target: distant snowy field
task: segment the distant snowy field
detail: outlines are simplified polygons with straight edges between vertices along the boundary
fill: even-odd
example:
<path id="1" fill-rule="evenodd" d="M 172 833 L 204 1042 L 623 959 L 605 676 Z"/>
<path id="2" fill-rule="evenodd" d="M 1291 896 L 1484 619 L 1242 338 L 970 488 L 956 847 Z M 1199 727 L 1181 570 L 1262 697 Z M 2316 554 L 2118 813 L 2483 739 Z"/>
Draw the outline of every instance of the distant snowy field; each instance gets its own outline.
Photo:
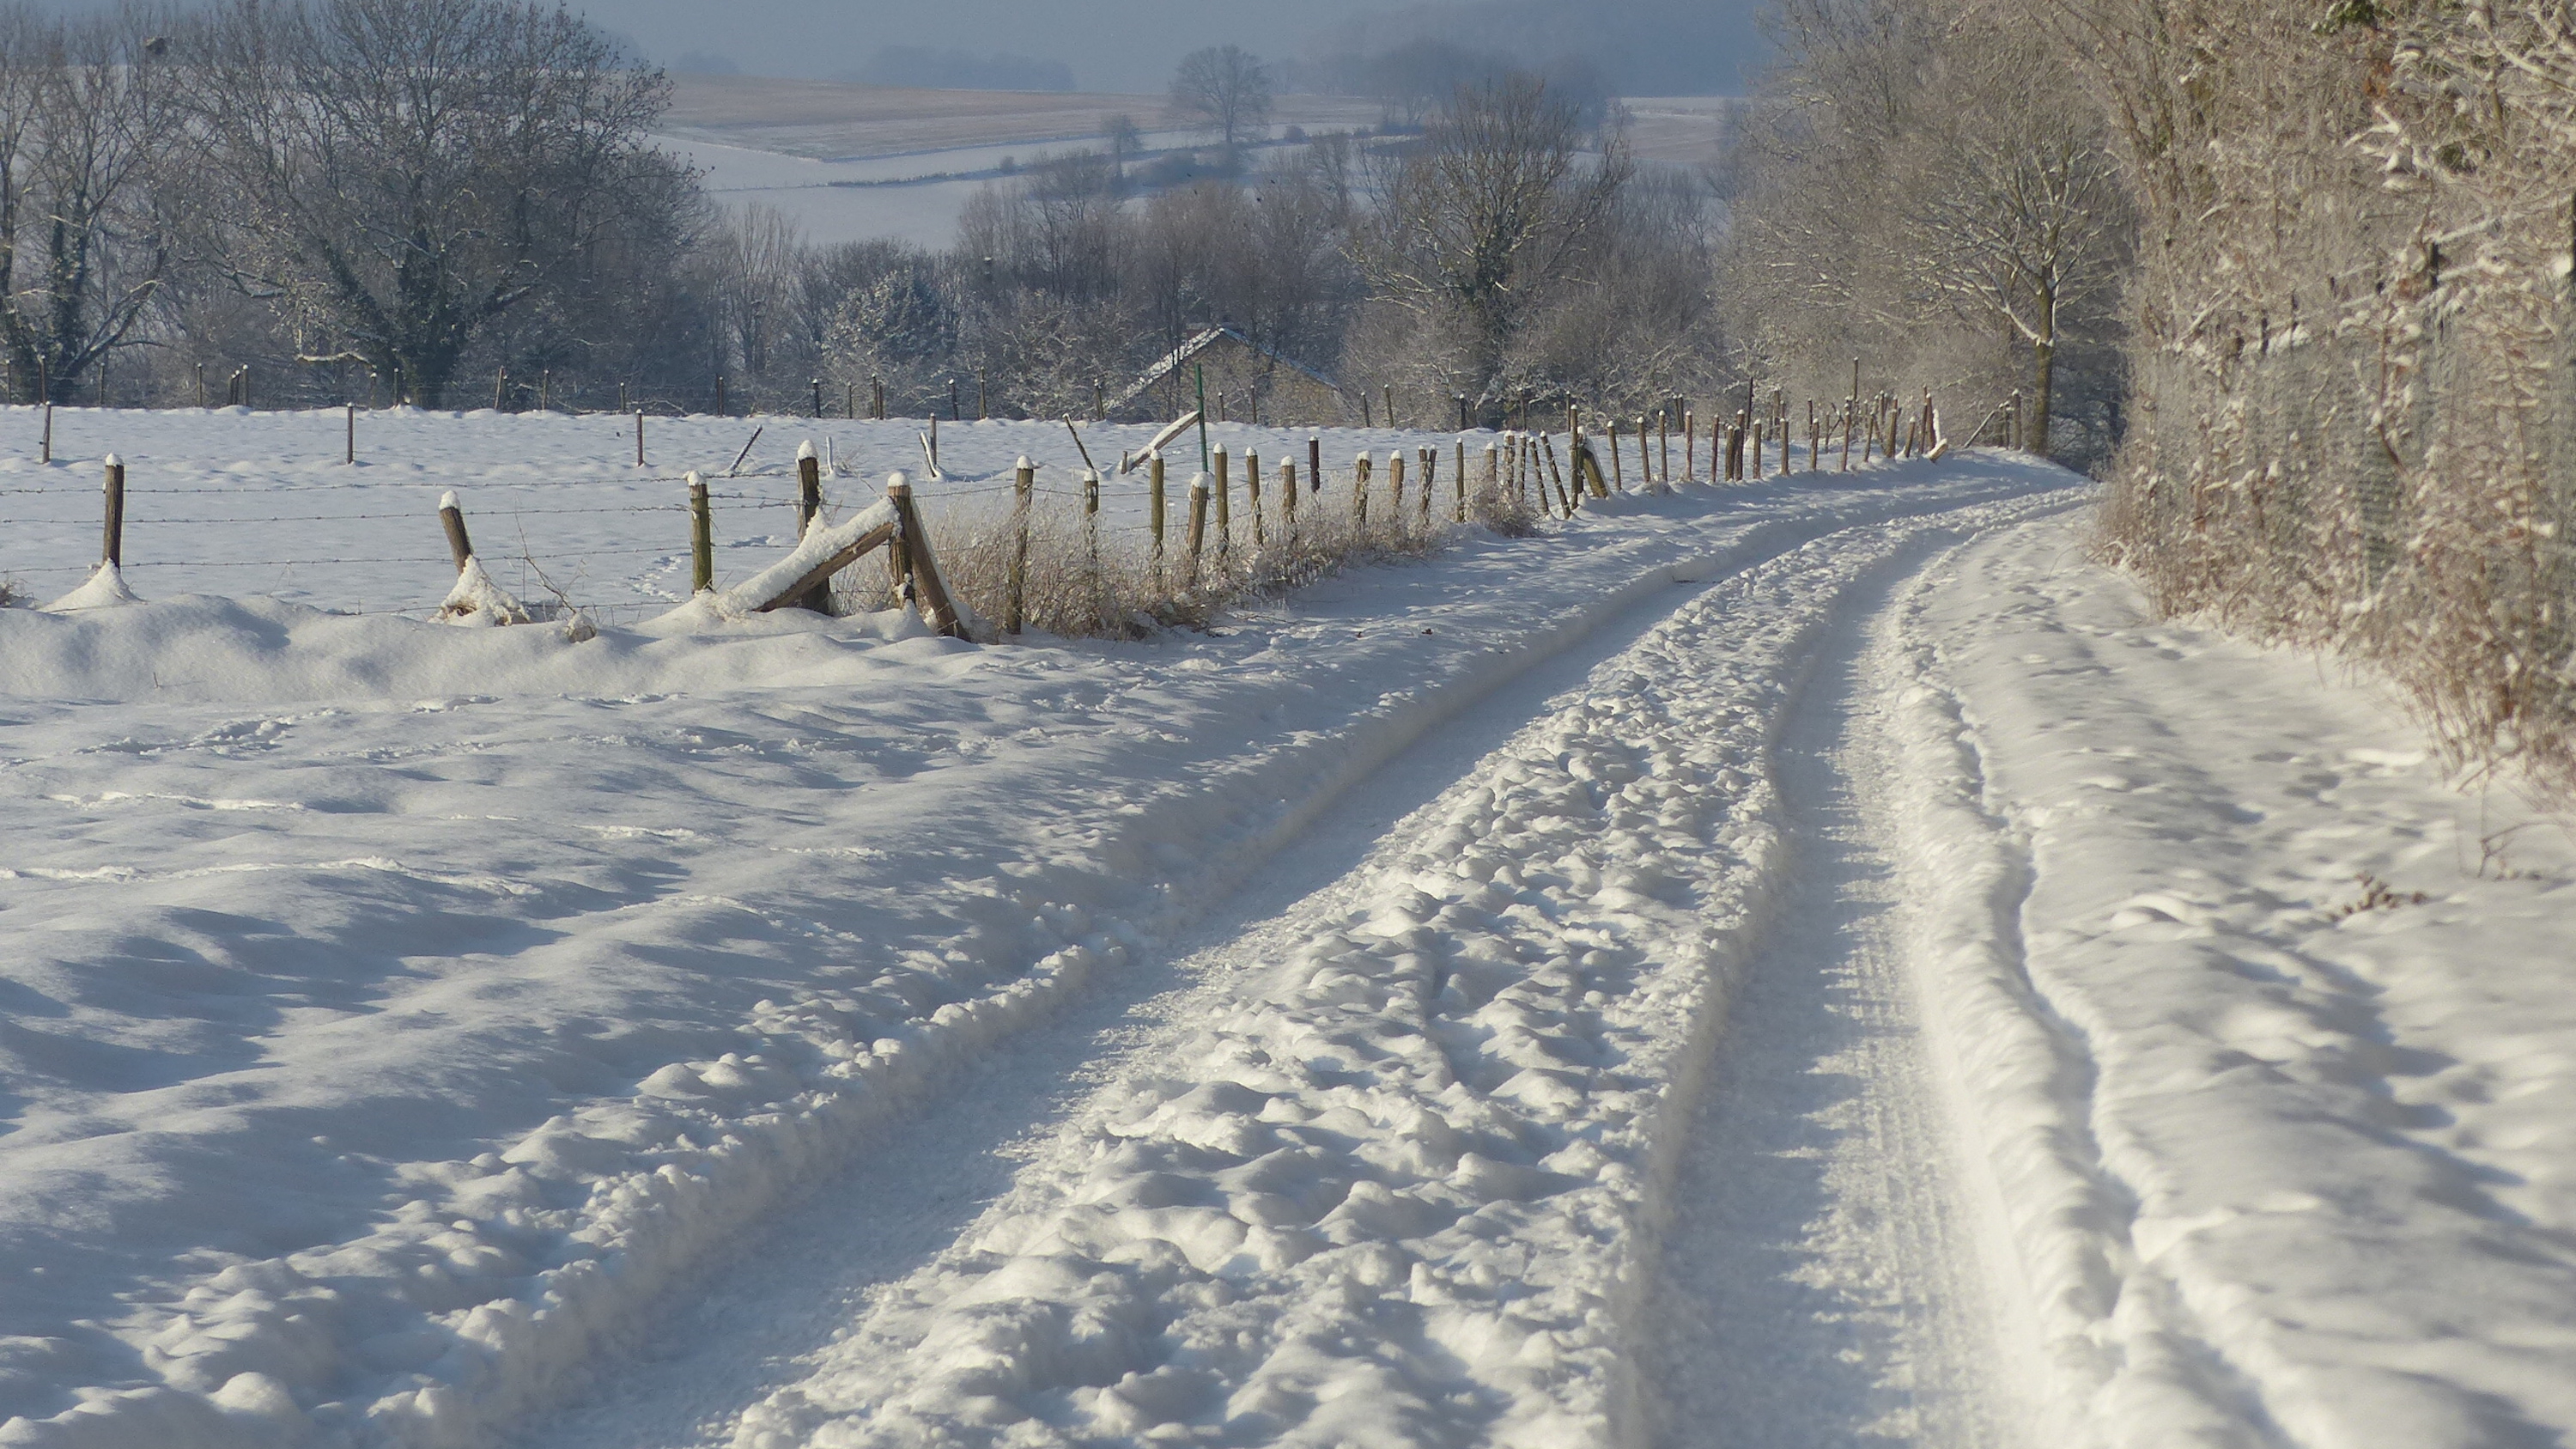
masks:
<path id="1" fill-rule="evenodd" d="M 858 475 L 826 486 L 845 511 L 920 453 L 911 424 L 657 418 L 638 479 L 628 418 L 362 416 L 358 469 L 340 463 L 341 414 L 60 413 L 55 466 L 0 458 L 0 566 L 51 598 L 95 554 L 98 455 L 129 461 L 132 607 L 0 620 L 0 1446 L 101 1446 L 1478 1445 L 1688 1443 L 1719 1423 L 1760 1444 L 2454 1446 L 2551 1442 L 2576 1427 L 2576 858 L 2555 823 L 2454 792 L 2387 704 L 2298 660 L 2155 619 L 2082 555 L 2081 479 L 1997 453 L 1607 501 L 1523 540 L 1466 531 L 1429 563 L 1359 570 L 1193 633 L 1120 644 L 968 646 L 894 615 L 635 628 L 676 601 L 686 535 L 673 476 L 763 439 L 718 509 L 726 579 L 784 551 L 789 452 L 810 434 Z M 433 506 L 455 487 L 488 558 L 514 549 L 627 611 L 592 640 L 315 609 L 423 609 L 448 582 Z M 1022 452 L 1059 488 L 1077 460 L 1061 425 L 944 425 L 948 507 L 971 507 Z M 1439 440 L 1332 431 L 1326 459 Z M 1235 428 L 1233 445 L 1303 459 L 1304 434 Z M 1087 428 L 1096 457 L 1143 438 Z"/>

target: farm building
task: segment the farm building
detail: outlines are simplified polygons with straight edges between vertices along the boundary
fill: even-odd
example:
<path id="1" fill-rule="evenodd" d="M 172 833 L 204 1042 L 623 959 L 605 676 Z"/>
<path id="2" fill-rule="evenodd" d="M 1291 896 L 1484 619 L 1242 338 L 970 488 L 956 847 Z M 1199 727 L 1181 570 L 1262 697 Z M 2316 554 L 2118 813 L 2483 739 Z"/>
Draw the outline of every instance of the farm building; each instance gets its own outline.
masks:
<path id="1" fill-rule="evenodd" d="M 1195 406 L 1202 374 L 1210 417 L 1285 426 L 1339 425 L 1344 422 L 1347 400 L 1338 384 L 1321 372 L 1253 341 L 1228 325 L 1206 327 L 1152 366 L 1108 405 L 1110 418 L 1127 421 L 1152 421 L 1176 417 Z"/>

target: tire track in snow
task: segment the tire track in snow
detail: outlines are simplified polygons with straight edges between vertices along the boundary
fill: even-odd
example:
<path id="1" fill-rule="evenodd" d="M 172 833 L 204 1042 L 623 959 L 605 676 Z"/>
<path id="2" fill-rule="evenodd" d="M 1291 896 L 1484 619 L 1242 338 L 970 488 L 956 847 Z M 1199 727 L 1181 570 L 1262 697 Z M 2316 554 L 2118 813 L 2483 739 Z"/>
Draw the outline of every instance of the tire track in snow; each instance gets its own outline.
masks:
<path id="1" fill-rule="evenodd" d="M 1925 600 L 1936 581 L 1927 575 L 1910 589 L 1880 627 L 1882 749 L 1891 767 L 1904 889 L 1919 902 L 1908 949 L 1924 1000 L 1934 1063 L 1966 1153 L 1965 1187 L 1977 1201 L 1996 1282 L 2007 1285 L 2008 1340 L 2024 1353 L 2037 1443 L 2095 1445 L 2127 1421 L 2163 1434 L 2189 1424 L 2197 1442 L 2232 1449 L 2285 1449 L 2251 1381 L 2202 1333 L 2169 1277 L 2140 1261 L 2132 1240 L 2140 1196 L 2109 1164 L 2096 1129 L 2098 1065 L 2085 1031 L 2055 1006 L 2031 974 L 2022 920 L 2039 871 L 2029 835 L 1991 785 L 1985 743 L 1924 622 Z"/>
<path id="2" fill-rule="evenodd" d="M 629 1365 L 610 1365 L 586 1400 L 514 1437 L 550 1449 L 616 1449 L 720 1443 L 730 1420 L 800 1358 L 817 1352 L 887 1284 L 918 1268 L 1002 1192 L 1043 1135 L 1190 1011 L 1198 978 L 1232 960 L 1293 949 L 1298 923 L 1328 901 L 1350 907 L 1361 885 L 1342 874 L 1417 808 L 1431 802 L 1587 677 L 1716 587 L 1816 542 L 1813 529 L 1784 530 L 1678 575 L 1449 719 L 1347 788 L 1206 918 L 1156 953 L 1139 952 L 1113 981 L 1098 982 L 1058 1017 L 1015 1038 L 1009 1049 L 958 1069 L 931 1101 L 885 1131 L 855 1169 L 821 1188 L 708 1273 L 702 1295 L 657 1317 Z"/>
<path id="3" fill-rule="evenodd" d="M 1818 618 L 1855 575 L 1924 531 L 1995 525 L 2032 510 L 2027 505 L 1848 530 L 1708 589 L 1383 838 L 1360 868 L 1205 958 L 1211 974 L 1113 1060 L 1087 1066 L 1100 1090 L 1038 1136 L 1003 1200 L 936 1259 L 871 1294 L 840 1340 L 771 1372 L 787 1382 L 731 1424 L 703 1423 L 677 1441 L 770 1445 L 1164 1438 L 1243 1444 L 1395 1435 L 1426 1444 L 1610 1432 L 1635 1219 L 1647 1205 L 1678 1059 L 1771 872 L 1772 833 L 1760 757 Z M 613 1432 L 546 1442 L 617 1442 Z"/>
<path id="4" fill-rule="evenodd" d="M 1887 768 L 1867 682 L 1888 664 L 1870 629 L 1929 548 L 1919 546 L 1849 592 L 1780 731 L 1771 766 L 1785 816 L 1785 883 L 1762 945 L 1743 969 L 1670 1192 L 1670 1216 L 1638 1346 L 1646 1438 L 1658 1446 L 1750 1446 L 1784 1449 L 1884 1440 L 1961 1449 L 2001 1449 L 2023 1441 L 2018 1412 L 1992 1370 L 1998 1330 L 1941 1093 L 1922 1043 L 1883 800 L 1866 786 Z"/>

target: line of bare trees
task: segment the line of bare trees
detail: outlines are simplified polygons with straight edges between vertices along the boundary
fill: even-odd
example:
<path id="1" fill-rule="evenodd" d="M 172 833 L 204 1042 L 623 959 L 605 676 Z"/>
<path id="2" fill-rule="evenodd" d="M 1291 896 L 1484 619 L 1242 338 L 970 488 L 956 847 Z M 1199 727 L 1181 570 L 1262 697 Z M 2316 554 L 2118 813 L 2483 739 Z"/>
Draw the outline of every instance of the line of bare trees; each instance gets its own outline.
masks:
<path id="1" fill-rule="evenodd" d="M 1727 187 L 1731 223 L 1720 265 L 1721 288 L 1745 362 L 1794 389 L 1836 396 L 1852 381 L 1831 371 L 1862 358 L 1865 388 L 1932 389 L 1971 422 L 1994 415 L 2016 390 L 2026 398 L 2032 446 L 2083 467 L 2107 457 L 2125 430 L 2122 286 L 2130 271 L 2134 219 L 2100 106 L 2018 6 L 1904 0 L 1782 0 L 1774 15 L 1781 52 L 1736 147 Z"/>
<path id="2" fill-rule="evenodd" d="M 1046 157 L 972 202 L 955 248 L 806 243 L 784 215 L 712 207 L 687 168 L 650 139 L 670 96 L 665 78 L 572 13 L 518 0 L 220 0 L 187 12 L 142 7 L 70 21 L 20 6 L 0 13 L 0 390 L 16 400 L 293 403 L 787 405 L 877 397 L 908 411 L 947 404 L 1004 414 L 1083 412 L 1202 326 L 1225 323 L 1278 353 L 1377 393 L 1397 387 L 1425 421 L 1460 397 L 1489 421 L 1518 403 L 1576 400 L 1625 409 L 1714 388 L 1721 355 L 1709 281 L 1711 211 L 1704 182 L 1636 168 L 1599 99 L 1505 67 L 1471 71 L 1409 131 L 1314 138 L 1245 173 L 1272 83 L 1260 60 L 1230 46 L 1189 56 L 1174 79 L 1172 115 L 1218 143 L 1201 170 L 1130 161 L 1133 125 L 1107 149 Z"/>

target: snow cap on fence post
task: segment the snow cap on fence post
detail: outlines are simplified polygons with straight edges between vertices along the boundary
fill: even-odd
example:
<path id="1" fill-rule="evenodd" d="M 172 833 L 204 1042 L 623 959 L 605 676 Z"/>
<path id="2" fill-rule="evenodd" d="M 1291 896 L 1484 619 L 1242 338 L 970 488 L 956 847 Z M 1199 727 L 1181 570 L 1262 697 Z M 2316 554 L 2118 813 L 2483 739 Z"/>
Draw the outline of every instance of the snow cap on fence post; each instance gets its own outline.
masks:
<path id="1" fill-rule="evenodd" d="M 689 470 L 684 481 L 691 518 L 692 595 L 711 592 L 713 576 L 711 507 L 707 487 L 699 471 Z"/>
<path id="2" fill-rule="evenodd" d="M 800 441 L 794 456 L 799 461 L 814 459 L 820 456 L 811 438 Z"/>

